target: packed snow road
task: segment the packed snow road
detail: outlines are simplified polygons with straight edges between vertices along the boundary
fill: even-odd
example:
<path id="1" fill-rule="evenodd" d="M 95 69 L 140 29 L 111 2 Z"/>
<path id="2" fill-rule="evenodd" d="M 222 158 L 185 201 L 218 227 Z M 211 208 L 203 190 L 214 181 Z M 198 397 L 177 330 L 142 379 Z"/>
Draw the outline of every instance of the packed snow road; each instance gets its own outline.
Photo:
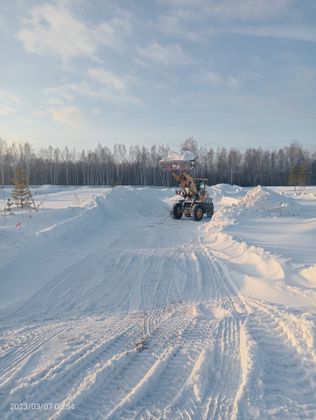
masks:
<path id="1" fill-rule="evenodd" d="M 2 259 L 0 269 L 2 298 L 0 344 L 0 418 L 50 418 L 133 419 L 148 418 L 183 419 L 316 418 L 316 257 L 307 263 L 288 256 L 289 251 L 279 237 L 264 238 L 273 250 L 279 245 L 279 254 L 258 246 L 256 233 L 246 232 L 248 223 L 264 232 L 264 227 L 279 220 L 289 235 L 292 226 L 300 246 L 305 242 L 306 251 L 315 246 L 315 195 L 296 199 L 259 187 L 248 192 L 238 187 L 221 185 L 212 188 L 217 211 L 212 221 L 193 222 L 189 219 L 175 220 L 168 217 L 168 205 L 173 199 L 171 190 L 126 188 L 118 187 L 113 190 L 39 191 L 45 198 L 46 206 L 35 216 L 17 214 L 8 216 L 0 231 Z M 75 207 L 68 199 L 75 193 Z M 22 219 L 22 230 L 15 228 Z"/>

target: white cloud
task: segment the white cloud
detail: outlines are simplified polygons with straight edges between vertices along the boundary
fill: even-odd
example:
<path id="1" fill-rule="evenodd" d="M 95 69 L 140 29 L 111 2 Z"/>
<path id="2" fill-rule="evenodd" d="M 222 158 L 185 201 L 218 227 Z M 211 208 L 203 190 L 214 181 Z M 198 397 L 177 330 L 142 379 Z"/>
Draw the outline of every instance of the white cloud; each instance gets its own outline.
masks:
<path id="1" fill-rule="evenodd" d="M 48 94 L 50 89 L 55 89 L 55 93 L 54 91 L 53 95 L 57 95 L 57 96 L 50 97 L 45 101 L 49 104 L 55 106 L 59 106 L 64 105 L 65 102 L 66 101 L 59 97 L 58 98 L 58 90 L 57 90 L 54 88 L 48 88 L 46 89 L 48 90 L 44 89 L 44 93 L 46 90 L 45 97 L 47 92 Z"/>
<path id="2" fill-rule="evenodd" d="M 224 76 L 218 73 L 214 72 L 208 72 L 203 75 L 202 79 L 206 81 L 209 84 L 213 86 L 217 86 L 229 88 L 235 88 L 239 86 L 240 86 L 240 82 L 238 79 L 231 76 Z"/>
<path id="3" fill-rule="evenodd" d="M 95 27 L 93 30 L 93 36 L 98 43 L 99 43 L 115 49 L 121 49 L 123 42 L 123 37 L 132 35 L 132 27 L 131 23 L 133 18 L 127 13 L 119 13 L 119 15 L 113 18 L 107 22 L 103 22 Z"/>
<path id="4" fill-rule="evenodd" d="M 6 105 L 0 105 L 0 116 L 8 116 L 14 114 L 16 111 L 16 109 L 10 106 Z"/>
<path id="5" fill-rule="evenodd" d="M 45 117 L 47 114 L 48 113 L 41 109 L 37 109 L 33 111 L 32 114 L 33 116 L 38 117 Z"/>
<path id="6" fill-rule="evenodd" d="M 241 20 L 256 19 L 260 20 L 261 19 L 271 18 L 285 12 L 293 2 L 293 0 L 160 0 L 165 4 L 171 7 L 173 10 L 176 9 L 184 11 L 189 9 L 192 17 L 200 16 L 211 17 L 222 19 L 237 19 Z"/>
<path id="7" fill-rule="evenodd" d="M 142 59 L 147 59 L 151 62 L 155 64 L 166 65 L 166 66 L 173 65 L 185 65 L 191 63 L 192 59 L 184 52 L 180 45 L 176 44 L 172 44 L 164 46 L 158 43 L 151 43 L 148 47 L 144 48 L 139 48 L 138 53 Z"/>
<path id="8" fill-rule="evenodd" d="M 233 28 L 231 31 L 238 34 L 264 37 L 281 38 L 285 39 L 303 41 L 312 42 L 316 42 L 316 30 L 314 26 L 304 25 L 263 25 L 259 26 L 245 26 Z"/>
<path id="9" fill-rule="evenodd" d="M 17 36 L 23 43 L 24 47 L 27 52 L 60 57 L 64 62 L 70 58 L 89 55 L 94 55 L 96 52 L 96 45 L 87 27 L 73 16 L 70 11 L 60 4 L 56 6 L 48 4 L 44 4 L 33 8 L 30 18 L 23 21 L 23 29 L 18 32 Z"/>
<path id="10" fill-rule="evenodd" d="M 93 68 L 88 71 L 90 78 L 99 83 L 119 93 L 121 93 L 125 92 L 126 88 L 126 81 L 122 78 L 111 72 L 103 69 L 104 68 Z"/>
<path id="11" fill-rule="evenodd" d="M 22 101 L 20 97 L 13 92 L 9 90 L 0 90 L 0 101 L 3 102 L 5 101 L 10 103 L 11 104 L 19 105 Z"/>
<path id="12" fill-rule="evenodd" d="M 97 107 L 93 107 L 95 108 L 92 108 L 91 112 L 93 116 L 94 115 L 97 116 L 97 117 L 103 115 L 103 113 L 101 109 Z"/>
<path id="13" fill-rule="evenodd" d="M 232 28 L 223 28 L 223 23 L 228 22 L 235 22 L 247 24 L 249 22 L 260 22 L 286 15 L 291 10 L 290 7 L 294 0 L 160 0 L 166 7 L 163 14 L 158 17 L 156 27 L 162 33 L 175 36 L 195 42 L 202 42 L 217 33 L 230 33 Z"/>
<path id="14" fill-rule="evenodd" d="M 76 106 L 69 106 L 71 107 L 66 107 L 59 109 L 50 109 L 53 120 L 69 126 L 75 128 L 79 128 L 84 125 L 84 116 L 80 108 Z"/>
<path id="15" fill-rule="evenodd" d="M 196 30 L 188 29 L 187 25 L 183 25 L 182 18 L 176 14 L 164 15 L 160 16 L 158 20 L 157 26 L 160 31 L 166 34 L 171 35 L 175 35 L 187 40 L 194 41 L 198 41 L 203 38 L 203 34 Z"/>
<path id="16" fill-rule="evenodd" d="M 106 22 L 102 22 L 95 26 L 89 26 L 85 23 L 77 18 L 72 11 L 61 4 L 54 5 L 48 3 L 33 7 L 29 17 L 22 20 L 22 29 L 18 32 L 17 37 L 23 44 L 26 52 L 57 57 L 66 62 L 73 58 L 80 57 L 87 57 L 94 58 L 100 45 L 102 44 L 112 48 L 116 48 L 120 47 L 122 34 L 131 32 L 131 27 L 127 15 L 121 15 Z"/>
<path id="17" fill-rule="evenodd" d="M 221 1 L 214 1 L 210 3 L 208 10 L 211 15 L 217 16 L 222 18 L 246 20 L 251 19 L 262 19 L 271 18 L 280 14 L 287 10 L 293 0 L 223 0 Z"/>
<path id="18" fill-rule="evenodd" d="M 0 116 L 7 116 L 15 114 L 17 111 L 18 106 L 21 105 L 22 101 L 20 97 L 13 92 L 8 90 L 0 90 Z"/>
<path id="19" fill-rule="evenodd" d="M 104 70 L 104 72 L 96 72 L 96 75 L 92 71 L 94 81 L 96 81 L 98 85 L 91 85 L 86 79 L 78 83 L 70 83 L 58 86 L 45 88 L 41 91 L 45 96 L 49 96 L 47 102 L 53 105 L 75 102 L 76 97 L 80 96 L 83 97 L 88 97 L 119 106 L 126 105 L 130 105 L 143 106 L 141 99 L 135 96 L 128 94 L 127 89 L 125 86 L 125 79 L 120 78 L 111 72 L 108 72 Z"/>
<path id="20" fill-rule="evenodd" d="M 47 102 L 53 105 L 61 105 L 65 103 L 65 102 L 69 102 L 74 100 L 74 96 L 70 88 L 71 84 L 66 84 L 68 85 L 63 85 L 61 86 L 44 88 L 42 91 L 46 97 L 48 95 Z"/>

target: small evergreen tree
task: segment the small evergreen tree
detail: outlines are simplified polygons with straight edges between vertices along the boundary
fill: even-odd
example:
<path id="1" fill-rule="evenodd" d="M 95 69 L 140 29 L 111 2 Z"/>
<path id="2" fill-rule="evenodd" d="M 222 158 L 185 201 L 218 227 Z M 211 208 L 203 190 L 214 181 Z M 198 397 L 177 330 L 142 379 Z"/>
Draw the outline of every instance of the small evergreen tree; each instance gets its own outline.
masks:
<path id="1" fill-rule="evenodd" d="M 16 168 L 15 176 L 13 180 L 14 188 L 11 195 L 12 199 L 15 205 L 22 208 L 26 208 L 35 207 L 34 199 L 31 192 L 29 188 L 29 183 L 26 174 L 22 168 Z"/>

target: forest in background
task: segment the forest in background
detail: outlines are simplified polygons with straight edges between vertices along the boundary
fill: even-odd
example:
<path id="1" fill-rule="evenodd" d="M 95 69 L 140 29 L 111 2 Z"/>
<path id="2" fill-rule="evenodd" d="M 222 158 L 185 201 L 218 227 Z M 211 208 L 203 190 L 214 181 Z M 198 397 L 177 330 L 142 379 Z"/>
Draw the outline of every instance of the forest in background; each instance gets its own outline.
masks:
<path id="1" fill-rule="evenodd" d="M 113 148 L 98 144 L 94 150 L 71 150 L 66 146 L 63 150 L 51 146 L 35 151 L 28 141 L 22 144 L 10 143 L 0 138 L 0 185 L 11 185 L 17 168 L 24 169 L 31 185 L 51 184 L 56 185 L 129 185 L 174 186 L 174 180 L 169 174 L 161 170 L 159 163 L 161 159 L 166 158 L 171 148 L 167 145 L 162 145 L 147 147 L 138 145 L 127 147 L 123 144 L 115 144 Z M 293 142 L 287 146 L 274 150 L 270 150 L 260 147 L 247 148 L 244 152 L 234 147 L 229 149 L 223 148 L 201 147 L 195 139 L 191 137 L 185 140 L 181 146 L 181 151 L 189 150 L 197 156 L 197 161 L 194 176 L 207 178 L 209 185 L 220 183 L 236 184 L 242 186 L 269 185 L 273 186 L 280 185 L 316 185 L 316 153 L 303 148 L 298 142 Z"/>

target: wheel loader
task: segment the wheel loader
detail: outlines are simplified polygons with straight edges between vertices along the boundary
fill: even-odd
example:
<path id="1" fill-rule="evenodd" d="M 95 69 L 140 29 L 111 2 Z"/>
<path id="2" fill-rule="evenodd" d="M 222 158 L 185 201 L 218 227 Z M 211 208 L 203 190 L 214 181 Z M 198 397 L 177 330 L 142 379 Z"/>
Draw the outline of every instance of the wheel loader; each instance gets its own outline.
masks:
<path id="1" fill-rule="evenodd" d="M 203 178 L 194 178 L 192 174 L 195 164 L 195 159 L 191 160 L 161 160 L 160 165 L 163 170 L 170 172 L 177 182 L 180 188 L 176 193 L 179 197 L 179 200 L 174 203 L 170 211 L 171 216 L 175 219 L 180 219 L 182 216 L 189 217 L 196 221 L 200 221 L 205 213 L 208 218 L 213 217 L 214 209 L 213 202 L 206 189 L 207 185 L 207 179 Z"/>

